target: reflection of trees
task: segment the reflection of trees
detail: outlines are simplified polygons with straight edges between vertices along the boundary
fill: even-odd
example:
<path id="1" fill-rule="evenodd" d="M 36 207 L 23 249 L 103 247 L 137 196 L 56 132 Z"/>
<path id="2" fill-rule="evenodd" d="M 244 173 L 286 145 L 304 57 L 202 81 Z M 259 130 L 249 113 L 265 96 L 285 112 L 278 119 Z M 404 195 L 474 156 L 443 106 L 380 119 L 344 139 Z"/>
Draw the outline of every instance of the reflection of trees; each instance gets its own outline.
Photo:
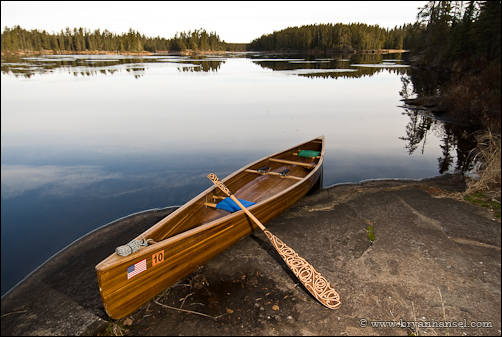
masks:
<path id="1" fill-rule="evenodd" d="M 225 61 L 219 61 L 212 60 L 210 61 L 191 61 L 186 65 L 188 66 L 181 66 L 177 69 L 183 72 L 216 72 L 220 69 L 221 65 Z"/>
<path id="2" fill-rule="evenodd" d="M 135 78 L 137 79 L 143 76 L 144 74 L 145 68 L 143 67 L 133 67 L 131 68 L 126 68 L 126 70 L 128 73 L 132 73 Z"/>
<path id="3" fill-rule="evenodd" d="M 470 155 L 471 150 L 477 145 L 474 136 L 476 130 L 475 127 L 467 127 L 439 120 L 437 116 L 432 113 L 416 108 L 404 108 L 404 115 L 408 116 L 410 120 L 406 127 L 406 136 L 399 138 L 406 142 L 405 147 L 411 155 L 421 145 L 423 154 L 428 132 L 434 131 L 440 135 L 442 156 L 438 160 L 439 174 L 449 171 L 455 164 L 455 170 L 463 172 L 467 171 L 473 168 L 474 164 L 473 159 Z M 441 89 L 445 82 L 445 75 L 438 72 L 430 71 L 424 71 L 412 67 L 407 74 L 401 77 L 402 88 L 399 94 L 403 99 L 407 99 L 415 95 L 419 97 L 437 95 L 441 92 Z"/>
<path id="4" fill-rule="evenodd" d="M 298 74 L 298 76 L 313 78 L 357 78 L 368 77 L 373 76 L 381 72 L 387 71 L 388 72 L 397 74 L 402 75 L 406 74 L 408 68 L 389 68 L 381 67 L 377 68 L 365 67 L 352 67 L 350 68 L 339 68 L 342 69 L 355 69 L 358 71 L 352 72 L 334 72 L 303 74 Z"/>
<path id="5" fill-rule="evenodd" d="M 449 170 L 449 168 L 454 164 L 454 157 L 452 154 L 453 151 L 456 155 L 455 171 L 465 172 L 471 170 L 474 165 L 473 159 L 470 155 L 471 150 L 476 146 L 473 130 L 471 132 L 467 132 L 465 128 L 446 123 L 442 123 L 443 131 L 442 143 L 440 146 L 443 156 L 438 158 L 439 170 L 441 174 Z"/>
<path id="6" fill-rule="evenodd" d="M 444 72 L 434 71 L 422 69 L 412 67 L 409 69 L 407 81 L 411 83 L 413 87 L 413 92 L 420 97 L 425 96 L 434 96 L 440 94 L 442 85 L 447 82 L 448 76 Z"/>
<path id="7" fill-rule="evenodd" d="M 275 71 L 292 71 L 300 69 L 311 69 L 316 71 L 311 73 L 299 73 L 298 76 L 313 78 L 359 78 L 367 76 L 371 76 L 385 71 L 399 75 L 403 75 L 407 73 L 408 67 L 399 67 L 393 68 L 392 65 L 384 66 L 381 64 L 389 58 L 393 63 L 401 61 L 401 56 L 393 55 L 391 59 L 390 56 L 378 54 L 356 54 L 350 56 L 350 59 L 343 55 L 334 56 L 329 59 L 317 59 L 311 56 L 292 55 L 287 56 L 292 59 L 303 58 L 305 61 L 294 60 L 290 62 L 282 58 L 275 61 L 273 57 L 266 60 L 256 60 L 250 59 L 256 64 L 265 69 L 271 69 Z M 370 66 L 366 67 L 354 66 L 350 66 L 353 64 L 362 64 L 375 65 L 374 67 Z M 350 71 L 342 72 L 329 71 L 334 69 L 349 70 Z M 319 71 L 325 69 L 327 72 Z"/>
<path id="8" fill-rule="evenodd" d="M 442 174 L 448 171 L 455 165 L 455 170 L 463 172 L 467 171 L 473 168 L 472 156 L 469 156 L 471 150 L 475 147 L 476 143 L 474 136 L 474 130 L 469 130 L 463 127 L 441 121 L 423 111 L 404 108 L 405 112 L 403 114 L 410 118 L 405 130 L 406 136 L 400 137 L 400 139 L 405 141 L 405 147 L 410 155 L 420 148 L 421 153 L 423 154 L 427 140 L 427 136 L 430 132 L 434 132 L 439 135 L 441 142 L 440 147 L 442 151 L 442 156 L 438 158 L 438 165 L 439 173 Z M 456 163 L 454 163 L 455 159 L 456 154 Z"/>
<path id="9" fill-rule="evenodd" d="M 297 74 L 298 76 L 310 78 L 321 78 L 325 79 L 332 78 L 346 78 L 355 77 L 350 75 L 352 75 L 357 72 L 327 72 L 325 73 L 319 73 L 301 74 Z"/>
<path id="10" fill-rule="evenodd" d="M 431 118 L 420 114 L 416 111 L 413 111 L 409 109 L 405 109 L 405 113 L 409 116 L 410 120 L 406 126 L 406 137 L 399 137 L 406 142 L 405 147 L 410 155 L 414 153 L 417 149 L 422 142 L 422 147 L 421 152 L 423 155 L 425 146 L 427 134 L 433 125 L 435 125 L 435 121 Z"/>
<path id="11" fill-rule="evenodd" d="M 56 70 L 63 70 L 75 76 L 113 75 L 118 71 L 126 70 L 126 72 L 130 73 L 136 78 L 141 78 L 146 70 L 145 64 L 160 62 L 155 58 L 113 58 L 97 59 L 91 57 L 87 58 L 67 59 L 70 57 L 66 56 L 61 59 L 54 57 L 46 58 L 42 57 L 26 58 L 12 58 L 7 61 L 2 60 L 1 69 L 2 73 L 9 74 L 19 77 L 29 78 L 36 74 L 41 74 L 50 73 Z M 206 61 L 202 58 L 199 60 L 188 62 L 200 66 L 187 71 L 200 71 L 205 72 L 214 71 L 218 71 L 224 60 L 212 60 Z M 168 63 L 188 63 L 182 60 L 173 60 Z M 165 60 L 160 61 L 165 63 Z"/>
<path id="12" fill-rule="evenodd" d="M 19 77 L 30 78 L 36 74 L 41 74 L 50 73 L 54 71 L 53 69 L 35 69 L 37 70 L 29 69 L 8 69 L 6 70 L 2 69 L 2 73 L 7 74 L 14 75 L 15 77 Z M 112 75 L 120 71 L 119 69 L 96 69 L 88 68 L 90 69 L 76 71 L 73 69 L 68 69 L 68 73 L 76 77 L 83 76 L 83 77 L 88 76 L 95 76 L 100 74 L 103 75 Z M 130 69 L 125 69 L 128 71 Z"/>
<path id="13" fill-rule="evenodd" d="M 252 61 L 255 63 L 266 69 L 271 69 L 275 71 L 292 71 L 300 69 L 311 69 L 317 71 L 314 73 L 302 73 L 297 75 L 312 78 L 340 78 L 338 77 L 347 78 L 360 78 L 368 76 L 368 77 L 385 71 L 399 75 L 403 75 L 407 73 L 408 68 L 397 68 L 376 66 L 374 67 L 363 67 L 351 66 L 347 63 L 343 65 L 337 64 L 337 62 L 323 63 L 291 63 L 283 61 Z M 357 71 L 337 72 L 329 71 L 333 69 L 342 69 L 355 70 Z M 323 70 L 324 68 L 327 72 L 319 72 L 319 70 Z"/>
<path id="14" fill-rule="evenodd" d="M 463 127 L 458 126 L 440 121 L 433 117 L 417 110 L 405 109 L 404 114 L 409 116 L 410 120 L 406 127 L 406 136 L 399 138 L 405 141 L 405 147 L 410 155 L 414 153 L 419 147 L 422 154 L 424 153 L 427 137 L 430 132 L 434 132 L 440 136 L 441 140 L 440 147 L 442 151 L 442 155 L 438 160 L 438 167 L 440 175 L 446 172 L 455 164 L 455 170 L 463 172 L 470 170 L 473 166 L 472 158 L 469 154 L 472 148 L 474 148 L 476 143 L 473 134 L 472 130 L 467 130 Z M 456 153 L 456 163 L 454 163 L 455 158 Z"/>
<path id="15" fill-rule="evenodd" d="M 31 69 L 27 69 L 23 67 L 9 67 L 5 66 L 2 64 L 1 68 L 1 72 L 4 74 L 8 74 L 13 75 L 17 77 L 31 78 L 35 73 L 46 73 L 49 71 L 41 69 L 37 71 Z"/>

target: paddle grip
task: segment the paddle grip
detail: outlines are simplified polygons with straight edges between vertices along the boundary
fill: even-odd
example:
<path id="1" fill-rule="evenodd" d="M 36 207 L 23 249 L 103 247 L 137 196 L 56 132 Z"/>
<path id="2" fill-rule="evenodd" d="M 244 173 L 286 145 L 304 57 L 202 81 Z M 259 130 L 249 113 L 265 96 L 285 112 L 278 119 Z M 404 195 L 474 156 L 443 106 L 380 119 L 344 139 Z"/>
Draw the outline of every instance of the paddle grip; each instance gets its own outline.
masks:
<path id="1" fill-rule="evenodd" d="M 218 178 L 214 173 L 210 173 L 207 177 L 229 197 L 231 196 L 231 192 L 230 191 Z"/>

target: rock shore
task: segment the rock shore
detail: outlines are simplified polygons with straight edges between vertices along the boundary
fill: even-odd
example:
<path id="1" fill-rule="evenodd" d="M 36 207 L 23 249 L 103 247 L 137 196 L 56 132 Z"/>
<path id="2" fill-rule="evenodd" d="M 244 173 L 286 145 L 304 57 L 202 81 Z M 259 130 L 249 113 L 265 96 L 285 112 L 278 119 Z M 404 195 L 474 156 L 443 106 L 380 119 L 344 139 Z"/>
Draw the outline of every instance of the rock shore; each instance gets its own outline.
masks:
<path id="1" fill-rule="evenodd" d="M 445 335 L 501 335 L 501 250 L 501 224 L 488 209 L 470 204 L 455 197 L 466 188 L 462 176 L 445 175 L 419 181 L 381 180 L 335 186 L 311 193 L 266 225 L 268 229 L 291 247 L 328 279 L 341 296 L 342 304 L 338 310 L 329 310 L 314 300 L 295 278 L 261 232 L 256 232 L 242 240 L 168 289 L 124 319 L 113 321 L 106 316 L 100 300 L 94 266 L 117 247 L 174 210 L 166 209 L 141 213 L 117 221 L 86 236 L 54 257 L 2 298 L 2 335 L 278 335 Z M 374 241 L 369 239 L 367 226 L 373 226 Z"/>

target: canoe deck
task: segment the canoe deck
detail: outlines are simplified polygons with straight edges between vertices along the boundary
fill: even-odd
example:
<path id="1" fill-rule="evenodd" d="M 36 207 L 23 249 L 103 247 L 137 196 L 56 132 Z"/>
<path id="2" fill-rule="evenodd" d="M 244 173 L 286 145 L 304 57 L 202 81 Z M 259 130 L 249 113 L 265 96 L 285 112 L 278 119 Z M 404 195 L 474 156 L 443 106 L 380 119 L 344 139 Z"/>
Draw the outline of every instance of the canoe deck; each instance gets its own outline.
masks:
<path id="1" fill-rule="evenodd" d="M 100 291 L 107 314 L 116 319 L 126 316 L 161 291 L 188 274 L 199 265 L 204 263 L 253 231 L 257 226 L 241 211 L 230 213 L 213 207 L 226 196 L 219 189 L 212 186 L 140 235 L 136 239 L 153 239 L 154 243 L 126 257 L 112 254 L 96 266 Z M 280 213 L 306 194 L 320 178 L 324 151 L 324 138 L 320 137 L 313 140 L 257 161 L 235 172 L 222 180 L 236 197 L 257 203 L 247 208 L 263 223 Z M 317 158 L 303 158 L 295 155 L 300 149 L 320 151 L 321 155 Z M 131 277 L 127 272 L 134 265 L 147 269 Z M 289 170 L 286 176 L 279 175 L 285 169 Z M 269 167 L 264 173 L 257 170 L 264 167 Z"/>

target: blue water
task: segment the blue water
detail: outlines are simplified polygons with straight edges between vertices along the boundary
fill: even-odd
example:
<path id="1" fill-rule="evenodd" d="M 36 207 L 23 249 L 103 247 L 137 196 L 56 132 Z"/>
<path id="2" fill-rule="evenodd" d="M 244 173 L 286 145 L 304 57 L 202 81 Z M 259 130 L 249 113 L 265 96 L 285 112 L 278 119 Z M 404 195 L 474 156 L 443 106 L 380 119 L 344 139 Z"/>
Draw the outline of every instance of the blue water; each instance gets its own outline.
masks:
<path id="1" fill-rule="evenodd" d="M 321 135 L 326 136 L 327 146 L 323 182 L 325 186 L 343 182 L 354 182 L 375 178 L 422 178 L 438 175 L 438 159 L 441 155 L 441 129 L 431 130 L 422 149 L 411 154 L 406 150 L 405 131 L 410 119 L 401 107 L 402 78 L 407 72 L 405 62 L 395 60 L 381 68 L 381 56 L 374 61 L 375 68 L 366 60 L 336 58 L 317 60 L 298 57 L 274 59 L 268 56 L 250 54 L 232 57 L 228 55 L 209 58 L 177 57 L 65 56 L 33 57 L 2 61 L 1 88 L 1 174 L 2 294 L 53 254 L 77 238 L 112 220 L 141 210 L 183 204 L 211 184 L 205 176 L 212 171 L 223 177 L 251 161 Z"/>

